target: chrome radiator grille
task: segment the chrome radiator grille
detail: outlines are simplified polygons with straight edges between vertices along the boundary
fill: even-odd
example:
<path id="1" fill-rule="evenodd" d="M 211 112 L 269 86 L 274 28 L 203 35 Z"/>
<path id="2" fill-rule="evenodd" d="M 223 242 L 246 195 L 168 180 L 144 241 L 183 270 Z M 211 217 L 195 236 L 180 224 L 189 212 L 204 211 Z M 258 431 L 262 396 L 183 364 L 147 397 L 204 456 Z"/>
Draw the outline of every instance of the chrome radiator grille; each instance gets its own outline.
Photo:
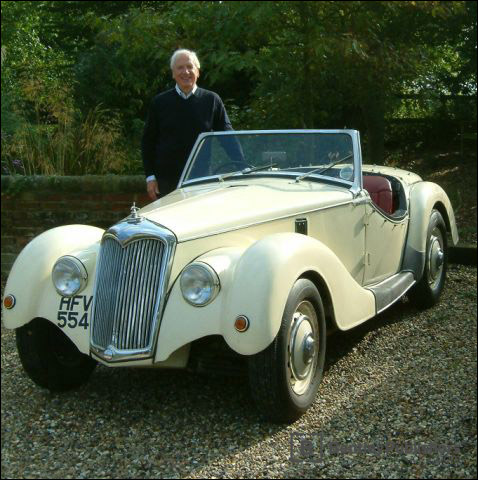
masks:
<path id="1" fill-rule="evenodd" d="M 159 319 L 169 271 L 169 265 L 174 247 L 174 239 L 172 235 L 157 225 L 152 225 L 145 220 L 141 225 L 123 223 L 111 228 L 103 238 L 97 268 L 91 330 L 91 346 L 94 353 L 108 361 L 130 360 L 151 357 L 153 353 L 155 337 L 159 327 Z"/>
<path id="2" fill-rule="evenodd" d="M 152 239 L 136 241 L 124 248 L 115 240 L 107 238 L 103 245 L 100 259 L 96 295 L 93 332 L 93 343 L 105 348 L 111 345 L 120 350 L 140 349 L 147 348 L 151 338 L 151 328 L 161 281 L 161 265 L 164 246 L 160 241 Z"/>

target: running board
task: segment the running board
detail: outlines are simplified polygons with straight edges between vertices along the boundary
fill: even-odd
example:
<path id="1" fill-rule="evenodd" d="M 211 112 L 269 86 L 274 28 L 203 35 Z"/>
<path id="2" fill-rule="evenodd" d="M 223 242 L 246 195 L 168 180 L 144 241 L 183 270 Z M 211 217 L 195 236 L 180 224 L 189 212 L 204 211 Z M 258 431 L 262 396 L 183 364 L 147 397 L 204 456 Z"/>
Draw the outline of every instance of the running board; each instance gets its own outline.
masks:
<path id="1" fill-rule="evenodd" d="M 374 294 L 375 298 L 377 315 L 380 313 L 400 298 L 415 284 L 415 280 L 413 274 L 409 271 L 401 272 L 376 285 L 365 287 Z"/>

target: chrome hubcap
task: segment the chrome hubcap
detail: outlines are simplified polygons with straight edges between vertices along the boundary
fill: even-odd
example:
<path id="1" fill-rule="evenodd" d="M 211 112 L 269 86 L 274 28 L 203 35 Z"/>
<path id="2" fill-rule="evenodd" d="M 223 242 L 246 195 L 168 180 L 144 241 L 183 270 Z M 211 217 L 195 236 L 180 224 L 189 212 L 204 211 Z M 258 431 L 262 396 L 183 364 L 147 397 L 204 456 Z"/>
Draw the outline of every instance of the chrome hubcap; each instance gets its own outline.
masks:
<path id="1" fill-rule="evenodd" d="M 306 338 L 304 339 L 303 348 L 303 360 L 306 365 L 310 364 L 313 360 L 314 357 L 316 353 L 316 343 L 312 335 L 313 334 L 308 334 Z"/>
<path id="2" fill-rule="evenodd" d="M 428 255 L 428 281 L 431 286 L 434 287 L 438 284 L 441 278 L 443 271 L 443 267 L 445 256 L 443 248 L 443 237 L 441 231 L 437 228 L 435 228 L 432 233 L 430 240 L 430 245 Z"/>
<path id="3" fill-rule="evenodd" d="M 314 375 L 316 367 L 318 354 L 316 323 L 316 315 L 315 310 L 311 303 L 307 301 L 303 301 L 298 306 L 293 316 L 290 332 L 288 346 L 288 364 L 290 375 L 290 384 L 294 392 L 299 395 L 304 393 L 308 388 Z"/>

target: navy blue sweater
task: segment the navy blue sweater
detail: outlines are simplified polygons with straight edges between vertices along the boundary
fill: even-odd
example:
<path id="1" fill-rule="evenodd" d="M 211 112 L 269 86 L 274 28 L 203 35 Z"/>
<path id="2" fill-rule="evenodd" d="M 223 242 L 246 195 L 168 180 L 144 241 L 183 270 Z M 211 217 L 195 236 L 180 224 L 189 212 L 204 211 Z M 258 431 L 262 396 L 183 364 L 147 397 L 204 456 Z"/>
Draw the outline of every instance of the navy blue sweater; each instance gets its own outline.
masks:
<path id="1" fill-rule="evenodd" d="M 199 134 L 203 132 L 233 130 L 222 100 L 216 93 L 200 88 L 187 99 L 182 99 L 174 88 L 156 96 L 152 101 L 145 126 L 142 141 L 142 154 L 145 176 L 155 175 L 158 180 L 166 180 L 173 183 L 177 183 L 192 148 Z"/>

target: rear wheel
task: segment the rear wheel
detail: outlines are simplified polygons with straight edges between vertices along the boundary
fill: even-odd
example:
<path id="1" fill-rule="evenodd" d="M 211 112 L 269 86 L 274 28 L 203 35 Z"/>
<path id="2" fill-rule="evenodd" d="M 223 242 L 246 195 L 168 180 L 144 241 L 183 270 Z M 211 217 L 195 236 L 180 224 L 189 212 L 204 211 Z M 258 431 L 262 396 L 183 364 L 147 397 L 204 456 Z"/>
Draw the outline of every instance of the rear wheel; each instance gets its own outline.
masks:
<path id="1" fill-rule="evenodd" d="M 446 226 L 441 213 L 434 209 L 431 214 L 427 234 L 427 239 L 425 255 L 425 264 L 423 276 L 415 286 L 410 291 L 409 296 L 410 300 L 418 306 L 424 308 L 429 308 L 436 304 L 445 285 L 448 255 L 447 249 Z"/>
<path id="2" fill-rule="evenodd" d="M 88 356 L 81 353 L 69 338 L 57 327 L 47 320 L 38 318 L 16 330 L 16 337 L 17 347 L 22 365 L 29 377 L 37 384 L 52 391 L 64 391 L 78 387 L 87 381 L 95 367 L 97 362 Z"/>
<path id="3" fill-rule="evenodd" d="M 299 418 L 313 403 L 322 377 L 325 359 L 326 337 L 326 328 L 324 310 L 319 292 L 313 283 L 306 279 L 299 279 L 294 285 L 289 295 L 284 312 L 280 329 L 275 339 L 268 348 L 249 358 L 249 375 L 252 394 L 257 405 L 264 415 L 276 422 L 292 422 Z"/>

